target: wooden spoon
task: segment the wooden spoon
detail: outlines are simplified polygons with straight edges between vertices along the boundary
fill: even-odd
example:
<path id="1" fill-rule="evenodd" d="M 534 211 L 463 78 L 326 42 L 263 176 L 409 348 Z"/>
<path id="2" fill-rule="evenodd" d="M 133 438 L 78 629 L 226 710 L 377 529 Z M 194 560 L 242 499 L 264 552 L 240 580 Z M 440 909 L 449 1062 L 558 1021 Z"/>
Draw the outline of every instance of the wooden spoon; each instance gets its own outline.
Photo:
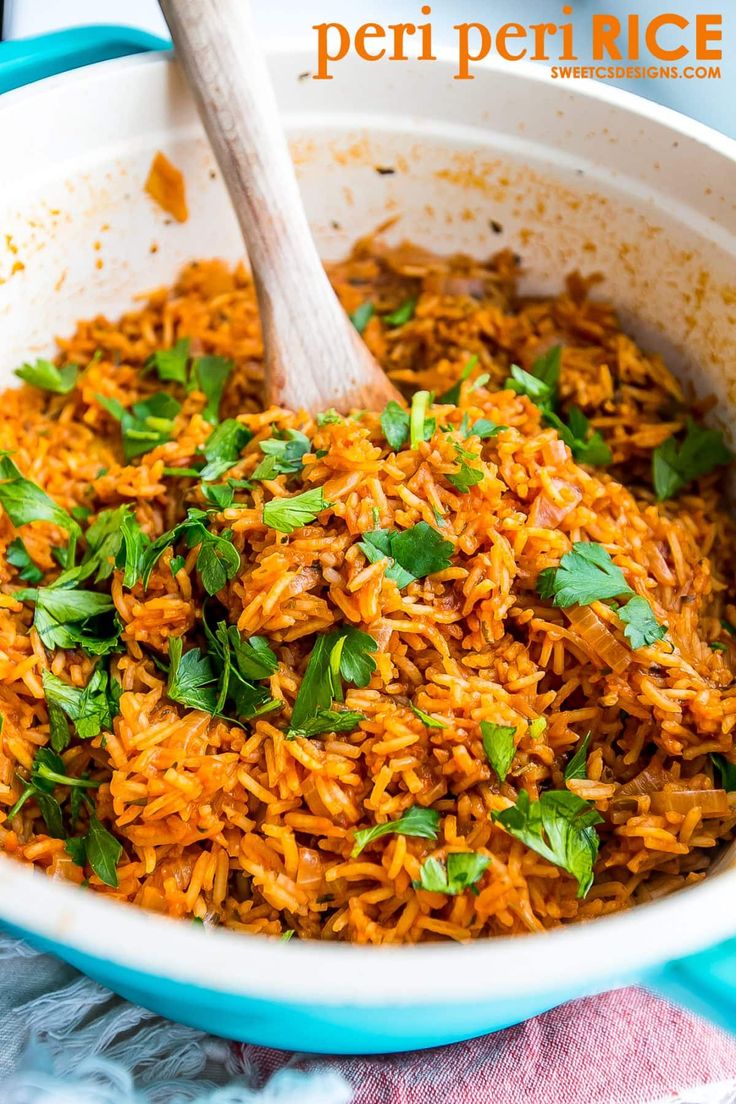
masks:
<path id="1" fill-rule="evenodd" d="M 308 225 L 269 76 L 252 27 L 248 0 L 159 0 L 171 33 L 179 62 L 184 69 L 236 211 L 254 275 L 263 332 L 266 397 L 269 403 L 315 412 L 335 407 L 344 413 L 357 409 L 382 409 L 388 401 L 400 397 L 353 327 L 333 292 L 319 258 Z"/>

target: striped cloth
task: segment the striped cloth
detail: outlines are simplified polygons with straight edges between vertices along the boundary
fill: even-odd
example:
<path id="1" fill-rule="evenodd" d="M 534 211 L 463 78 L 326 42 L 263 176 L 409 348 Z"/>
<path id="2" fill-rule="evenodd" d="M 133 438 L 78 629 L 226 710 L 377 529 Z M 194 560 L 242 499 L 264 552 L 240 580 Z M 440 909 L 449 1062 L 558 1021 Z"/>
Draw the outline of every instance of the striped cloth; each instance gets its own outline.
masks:
<path id="1" fill-rule="evenodd" d="M 317 1058 L 247 1045 L 230 1044 L 164 1020 L 123 1001 L 61 963 L 14 940 L 0 937 L 0 1101 L 4 1104 L 653 1104 L 736 1104 L 736 1041 L 640 989 L 629 989 L 574 1002 L 518 1026 L 476 1040 L 428 1052 L 364 1058 Z"/>

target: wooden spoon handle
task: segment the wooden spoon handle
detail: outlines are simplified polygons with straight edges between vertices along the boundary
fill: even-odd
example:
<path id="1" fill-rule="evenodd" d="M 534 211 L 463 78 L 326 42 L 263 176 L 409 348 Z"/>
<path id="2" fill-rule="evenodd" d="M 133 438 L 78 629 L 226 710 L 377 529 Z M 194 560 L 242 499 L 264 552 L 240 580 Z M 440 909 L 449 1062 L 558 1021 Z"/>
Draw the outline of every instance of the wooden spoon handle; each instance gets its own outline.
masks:
<path id="1" fill-rule="evenodd" d="M 266 396 L 269 402 L 314 412 L 334 406 L 344 412 L 359 408 L 380 408 L 398 395 L 354 329 L 331 288 L 311 236 L 269 76 L 252 27 L 248 0 L 159 0 L 171 32 L 178 59 L 186 73 L 238 217 L 253 270 L 263 328 Z"/>

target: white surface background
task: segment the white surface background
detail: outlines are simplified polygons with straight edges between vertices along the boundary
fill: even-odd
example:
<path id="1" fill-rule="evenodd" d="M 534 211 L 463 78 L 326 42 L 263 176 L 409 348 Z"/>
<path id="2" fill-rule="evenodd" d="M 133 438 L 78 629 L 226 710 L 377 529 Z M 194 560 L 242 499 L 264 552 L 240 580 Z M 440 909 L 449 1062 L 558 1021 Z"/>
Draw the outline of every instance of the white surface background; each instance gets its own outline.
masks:
<path id="1" fill-rule="evenodd" d="M 568 0 L 573 4 L 576 24 L 576 48 L 582 63 L 588 60 L 586 30 L 593 12 L 659 12 L 673 10 L 690 17 L 699 12 L 718 12 L 723 15 L 724 41 L 723 77 L 719 80 L 638 80 L 613 82 L 688 114 L 736 138 L 736 62 L 736 3 L 732 0 L 677 0 L 676 4 L 646 0 Z M 351 27 L 366 21 L 392 22 L 404 19 L 420 23 L 423 0 L 251 0 L 258 24 L 265 38 L 314 38 L 313 23 L 338 20 Z M 157 34 L 167 33 L 156 0 L 6 0 L 5 37 L 19 37 L 86 23 L 121 23 L 137 26 Z M 454 41 L 452 24 L 473 19 L 484 22 L 493 30 L 506 21 L 534 22 L 536 18 L 562 23 L 562 0 L 430 0 L 437 46 Z"/>

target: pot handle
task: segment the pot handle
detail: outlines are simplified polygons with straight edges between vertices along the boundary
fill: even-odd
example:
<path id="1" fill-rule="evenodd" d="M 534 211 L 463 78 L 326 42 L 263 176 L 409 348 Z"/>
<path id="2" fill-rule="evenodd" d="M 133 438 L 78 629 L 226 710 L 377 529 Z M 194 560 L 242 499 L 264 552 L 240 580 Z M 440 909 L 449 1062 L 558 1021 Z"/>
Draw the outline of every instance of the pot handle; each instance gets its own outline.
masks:
<path id="1" fill-rule="evenodd" d="M 147 51 L 171 49 L 171 42 L 134 28 L 109 25 L 76 28 L 0 43 L 0 94 L 47 77 L 99 62 Z"/>
<path id="2" fill-rule="evenodd" d="M 736 937 L 700 953 L 665 965 L 647 977 L 646 985 L 661 995 L 708 1019 L 723 1029 L 736 1034 Z"/>

